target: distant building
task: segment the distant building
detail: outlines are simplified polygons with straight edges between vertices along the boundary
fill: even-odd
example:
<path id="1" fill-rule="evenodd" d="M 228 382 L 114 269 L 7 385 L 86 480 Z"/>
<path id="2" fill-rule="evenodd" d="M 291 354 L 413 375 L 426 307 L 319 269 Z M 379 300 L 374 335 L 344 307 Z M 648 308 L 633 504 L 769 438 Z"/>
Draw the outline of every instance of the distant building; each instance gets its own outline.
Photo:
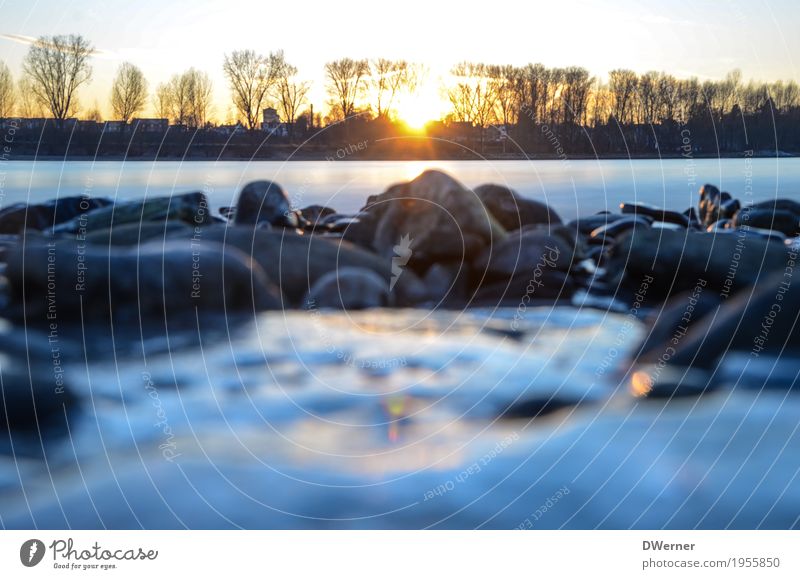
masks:
<path id="1" fill-rule="evenodd" d="M 275 136 L 284 137 L 288 136 L 288 127 L 286 123 L 282 123 L 280 117 L 275 108 L 269 107 L 263 110 L 263 118 L 261 126 L 262 131 L 267 132 Z"/>
<path id="2" fill-rule="evenodd" d="M 124 132 L 127 127 L 127 123 L 124 121 L 105 121 L 104 131 L 110 133 L 117 133 Z"/>
<path id="3" fill-rule="evenodd" d="M 211 129 L 214 133 L 221 134 L 227 136 L 229 136 L 235 133 L 240 133 L 247 132 L 241 122 L 236 122 L 238 123 L 226 125 L 219 125 Z"/>
<path id="4" fill-rule="evenodd" d="M 138 132 L 151 133 L 162 133 L 167 131 L 169 127 L 169 120 L 165 118 L 133 118 L 131 124 Z"/>

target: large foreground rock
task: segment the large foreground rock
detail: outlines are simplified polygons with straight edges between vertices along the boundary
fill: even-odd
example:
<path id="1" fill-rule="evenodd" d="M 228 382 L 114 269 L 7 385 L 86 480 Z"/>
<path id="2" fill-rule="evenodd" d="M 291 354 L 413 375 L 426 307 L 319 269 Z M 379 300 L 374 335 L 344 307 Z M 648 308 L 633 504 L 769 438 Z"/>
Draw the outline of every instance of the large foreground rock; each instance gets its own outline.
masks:
<path id="1" fill-rule="evenodd" d="M 535 200 L 522 197 L 510 188 L 495 184 L 485 184 L 476 188 L 474 192 L 496 220 L 508 231 L 519 229 L 527 225 L 541 224 L 546 225 L 557 225 L 562 223 L 561 219 L 556 212 L 546 204 Z"/>
<path id="2" fill-rule="evenodd" d="M 132 318 L 200 312 L 249 311 L 281 307 L 281 299 L 261 267 L 237 249 L 204 241 L 180 240 L 147 244 L 131 249 L 121 249 L 62 241 L 49 241 L 29 239 L 26 244 L 9 255 L 7 272 L 11 293 L 11 313 L 41 322 L 84 317 L 87 321 L 112 315 Z"/>
<path id="3" fill-rule="evenodd" d="M 506 233 L 482 202 L 479 196 L 448 175 L 439 171 L 426 171 L 412 181 L 394 186 L 381 195 L 374 197 L 365 209 L 378 217 L 372 242 L 374 250 L 389 259 L 396 255 L 395 247 L 407 240 L 413 251 L 408 263 L 414 269 L 425 270 L 429 264 L 457 259 L 470 259 L 487 246 L 500 241 L 506 237 Z"/>

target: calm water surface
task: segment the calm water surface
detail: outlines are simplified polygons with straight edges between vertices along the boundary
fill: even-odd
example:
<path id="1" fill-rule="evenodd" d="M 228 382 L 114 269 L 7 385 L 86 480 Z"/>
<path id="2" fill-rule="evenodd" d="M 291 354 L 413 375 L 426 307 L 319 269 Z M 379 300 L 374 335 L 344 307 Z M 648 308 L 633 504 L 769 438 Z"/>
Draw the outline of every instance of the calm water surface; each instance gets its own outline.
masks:
<path id="1" fill-rule="evenodd" d="M 617 207 L 620 202 L 635 200 L 679 210 L 696 204 L 698 187 L 707 182 L 716 184 L 744 202 L 764 200 L 780 196 L 800 199 L 800 158 L 769 158 L 755 159 L 743 157 L 736 159 L 602 160 L 559 161 L 353 161 L 339 162 L 319 161 L 197 162 L 164 161 L 154 162 L 126 161 L 16 161 L 0 164 L 0 206 L 22 201 L 40 201 L 57 196 L 89 194 L 127 199 L 203 189 L 216 207 L 234 204 L 238 192 L 246 182 L 256 179 L 273 179 L 287 190 L 296 208 L 316 203 L 330 205 L 343 213 L 358 210 L 368 195 L 380 193 L 391 183 L 410 179 L 429 167 L 443 169 L 470 187 L 489 182 L 506 184 L 526 196 L 545 200 L 565 218 Z"/>

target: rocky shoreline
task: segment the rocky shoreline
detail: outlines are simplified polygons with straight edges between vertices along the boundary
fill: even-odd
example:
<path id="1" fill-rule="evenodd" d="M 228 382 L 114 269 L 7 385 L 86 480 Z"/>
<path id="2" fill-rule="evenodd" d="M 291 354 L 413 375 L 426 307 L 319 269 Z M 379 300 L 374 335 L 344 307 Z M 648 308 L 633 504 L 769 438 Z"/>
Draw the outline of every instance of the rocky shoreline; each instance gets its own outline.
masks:
<path id="1" fill-rule="evenodd" d="M 792 281 L 800 230 L 800 204 L 783 199 L 743 207 L 730 195 L 709 184 L 701 188 L 697 206 L 680 213 L 642 204 L 622 204 L 618 213 L 599 213 L 566 223 L 546 204 L 522 197 L 502 185 L 488 184 L 470 190 L 445 173 L 429 170 L 410 182 L 393 185 L 381 194 L 369 197 L 360 212 L 346 216 L 327 206 L 293 208 L 282 186 L 265 180 L 244 186 L 235 205 L 212 216 L 206 196 L 198 192 L 126 202 L 91 197 L 62 198 L 39 204 L 10 206 L 0 211 L 0 256 L 3 276 L 2 313 L 16 331 L 24 327 L 45 335 L 91 324 L 160 322 L 173 325 L 205 315 L 246 316 L 269 310 L 352 310 L 384 307 L 462 310 L 469 308 L 511 308 L 515 313 L 505 331 L 511 337 L 532 306 L 605 304 L 647 320 L 650 333 L 631 361 L 633 387 L 641 396 L 670 397 L 713 390 L 716 372 L 726 355 L 745 352 L 753 358 L 784 355 L 799 345 L 795 324 L 800 302 L 800 289 Z M 60 411 L 68 388 L 28 388 L 13 381 L 34 372 L 34 363 L 17 360 L 4 367 L 4 391 L 29 390 L 33 394 L 6 397 L 2 421 L 26 427 Z"/>

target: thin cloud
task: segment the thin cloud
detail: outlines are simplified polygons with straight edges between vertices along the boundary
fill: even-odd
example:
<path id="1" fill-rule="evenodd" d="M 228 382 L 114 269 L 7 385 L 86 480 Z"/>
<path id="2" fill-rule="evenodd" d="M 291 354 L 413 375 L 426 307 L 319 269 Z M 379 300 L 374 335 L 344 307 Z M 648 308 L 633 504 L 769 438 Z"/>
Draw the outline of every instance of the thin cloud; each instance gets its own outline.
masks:
<path id="1" fill-rule="evenodd" d="M 0 33 L 0 37 L 24 45 L 31 45 L 37 42 L 37 38 L 25 35 L 2 33 Z M 114 52 L 94 47 L 92 50 L 91 55 L 95 57 L 102 58 L 114 59 L 118 58 Z"/>

